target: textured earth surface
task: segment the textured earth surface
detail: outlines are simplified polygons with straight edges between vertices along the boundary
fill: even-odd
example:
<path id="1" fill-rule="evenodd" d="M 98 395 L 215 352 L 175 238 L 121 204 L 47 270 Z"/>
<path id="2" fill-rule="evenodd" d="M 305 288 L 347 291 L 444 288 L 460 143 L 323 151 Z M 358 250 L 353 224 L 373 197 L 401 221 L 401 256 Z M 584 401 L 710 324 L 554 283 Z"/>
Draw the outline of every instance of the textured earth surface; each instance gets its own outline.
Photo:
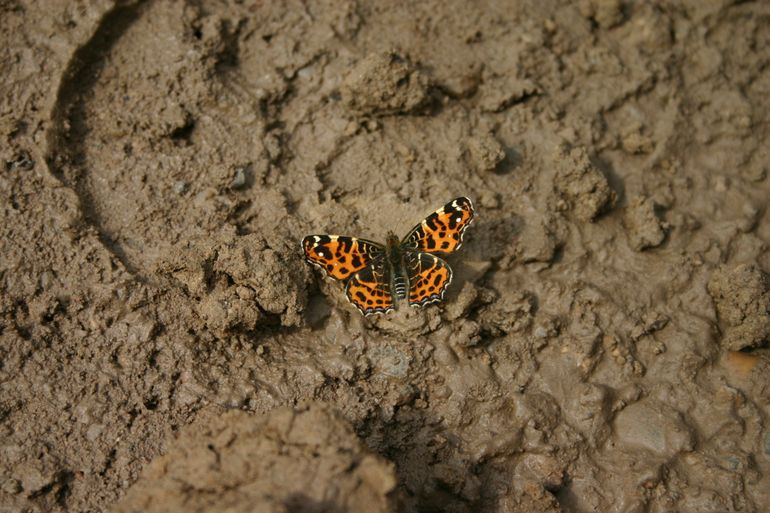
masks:
<path id="1" fill-rule="evenodd" d="M 0 0 L 0 512 L 258 511 L 549 512 L 579 513 L 762 512 L 770 509 L 770 177 L 770 3 L 721 0 L 634 2 L 611 0 L 486 2 L 292 1 L 239 2 Z M 402 234 L 433 210 L 461 194 L 473 199 L 477 212 L 462 249 L 448 258 L 455 276 L 444 303 L 364 319 L 345 299 L 343 289 L 303 261 L 298 241 L 308 233 L 338 233 L 382 240 L 390 229 Z"/>

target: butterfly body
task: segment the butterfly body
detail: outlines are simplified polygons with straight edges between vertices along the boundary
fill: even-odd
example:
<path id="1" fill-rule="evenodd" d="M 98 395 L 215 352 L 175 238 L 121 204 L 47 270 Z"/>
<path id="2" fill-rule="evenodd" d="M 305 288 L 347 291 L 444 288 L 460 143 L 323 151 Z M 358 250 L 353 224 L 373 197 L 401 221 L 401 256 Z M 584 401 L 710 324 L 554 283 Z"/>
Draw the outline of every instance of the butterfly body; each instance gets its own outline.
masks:
<path id="1" fill-rule="evenodd" d="M 398 310 L 398 302 L 406 299 L 406 295 L 409 284 L 409 278 L 406 271 L 405 262 L 405 255 L 399 239 L 393 232 L 389 232 L 385 246 L 385 258 L 387 262 L 390 279 L 390 289 L 395 299 L 394 308 Z"/>
<path id="2" fill-rule="evenodd" d="M 302 249 L 307 260 L 323 269 L 331 277 L 346 282 L 346 296 L 364 315 L 389 312 L 398 308 L 399 302 L 406 301 L 412 306 L 420 306 L 441 300 L 452 278 L 451 267 L 433 253 L 449 253 L 460 247 L 463 234 L 475 214 L 469 198 L 460 197 L 440 208 L 416 226 L 402 240 L 390 231 L 384 245 L 364 239 L 334 235 L 309 235 L 302 240 Z"/>

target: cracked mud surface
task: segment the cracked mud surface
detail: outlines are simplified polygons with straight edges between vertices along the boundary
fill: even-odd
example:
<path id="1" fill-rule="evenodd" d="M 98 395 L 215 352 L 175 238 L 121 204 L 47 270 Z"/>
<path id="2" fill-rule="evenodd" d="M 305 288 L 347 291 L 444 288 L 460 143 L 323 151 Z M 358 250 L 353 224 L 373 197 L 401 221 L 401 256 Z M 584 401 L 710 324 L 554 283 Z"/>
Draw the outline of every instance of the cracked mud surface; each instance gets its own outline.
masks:
<path id="1" fill-rule="evenodd" d="M 159 511 L 361 511 L 536 512 L 762 512 L 770 508 L 770 251 L 768 152 L 770 145 L 770 6 L 761 2 L 703 1 L 636 3 L 609 0 L 493 2 L 111 2 L 17 1 L 0 4 L 0 216 L 0 511 L 145 511 L 150 497 Z M 365 319 L 345 301 L 342 289 L 302 261 L 298 241 L 308 233 L 340 233 L 381 240 L 389 230 L 404 233 L 429 212 L 460 194 L 473 198 L 477 216 L 460 251 L 448 258 L 455 277 L 443 304 Z"/>

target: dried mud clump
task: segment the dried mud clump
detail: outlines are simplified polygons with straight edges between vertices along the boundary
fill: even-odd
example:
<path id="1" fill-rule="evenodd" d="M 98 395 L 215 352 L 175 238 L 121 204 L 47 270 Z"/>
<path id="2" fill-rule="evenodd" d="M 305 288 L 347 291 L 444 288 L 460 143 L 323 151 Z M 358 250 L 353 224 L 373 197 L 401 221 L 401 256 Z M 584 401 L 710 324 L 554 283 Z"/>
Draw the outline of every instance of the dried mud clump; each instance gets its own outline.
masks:
<path id="1" fill-rule="evenodd" d="M 185 429 L 166 454 L 155 459 L 121 501 L 112 509 L 112 513 L 147 512 L 293 512 L 297 511 L 370 512 L 391 512 L 389 495 L 396 483 L 392 466 L 364 449 L 349 425 L 328 407 L 314 404 L 303 410 L 296 411 L 286 407 L 279 408 L 262 417 L 255 417 L 240 411 L 233 411 L 205 422 L 195 423 Z"/>
<path id="2" fill-rule="evenodd" d="M 356 65 L 347 77 L 341 89 L 343 100 L 352 111 L 364 115 L 386 115 L 410 113 L 420 109 L 428 102 L 429 79 L 406 58 L 394 52 L 384 52 L 368 56 Z"/>
<path id="3" fill-rule="evenodd" d="M 304 265 L 284 265 L 295 256 L 289 244 L 270 245 L 261 237 L 255 234 L 240 236 L 224 234 L 219 241 L 202 241 L 181 244 L 171 256 L 158 265 L 157 273 L 172 277 L 188 294 L 197 300 L 197 311 L 208 327 L 220 333 L 235 330 L 253 330 L 262 324 L 278 322 L 284 326 L 298 326 L 301 322 L 306 300 L 305 284 L 309 272 Z"/>
<path id="4" fill-rule="evenodd" d="M 505 158 L 505 151 L 501 145 L 492 134 L 487 134 L 482 136 L 472 137 L 467 143 L 467 148 L 469 155 L 471 164 L 478 170 L 483 171 L 493 171 Z"/>
<path id="5" fill-rule="evenodd" d="M 715 303 L 723 334 L 721 345 L 726 349 L 735 351 L 759 346 L 770 339 L 770 278 L 754 264 L 741 264 L 732 269 L 721 268 L 713 274 L 708 284 L 708 290 Z"/>
<path id="6" fill-rule="evenodd" d="M 656 215 L 655 210 L 655 205 L 652 199 L 643 197 L 635 197 L 629 203 L 624 216 L 624 222 L 629 238 L 631 246 L 637 251 L 641 251 L 645 249 L 659 246 L 665 238 L 666 233 L 663 225 Z"/>
<path id="7" fill-rule="evenodd" d="M 568 209 L 572 211 L 578 220 L 585 222 L 592 221 L 599 215 L 613 206 L 617 195 L 610 187 L 606 178 L 591 162 L 585 149 L 581 148 L 566 149 L 562 147 L 557 153 L 556 160 L 559 167 L 554 182 L 554 186 L 566 203 Z"/>

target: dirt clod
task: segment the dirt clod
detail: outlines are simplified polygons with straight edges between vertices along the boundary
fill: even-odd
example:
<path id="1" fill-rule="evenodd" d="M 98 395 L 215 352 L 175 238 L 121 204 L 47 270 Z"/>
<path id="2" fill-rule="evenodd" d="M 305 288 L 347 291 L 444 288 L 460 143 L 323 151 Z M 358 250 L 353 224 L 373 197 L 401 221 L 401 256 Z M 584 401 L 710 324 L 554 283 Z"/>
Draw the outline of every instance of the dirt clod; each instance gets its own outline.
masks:
<path id="1" fill-rule="evenodd" d="M 351 110 L 360 114 L 371 115 L 405 114 L 413 112 L 424 106 L 428 99 L 428 89 L 429 81 L 426 75 L 418 69 L 406 57 L 391 51 L 369 55 L 355 65 L 347 77 L 341 89 L 343 99 Z"/>
<path id="2" fill-rule="evenodd" d="M 718 317 L 723 329 L 721 344 L 725 349 L 736 351 L 747 348 L 756 347 L 770 340 L 770 277 L 755 265 L 743 264 L 733 268 L 722 267 L 713 274 L 708 284 L 708 290 L 716 305 Z"/>
<path id="3" fill-rule="evenodd" d="M 665 238 L 664 224 L 657 217 L 653 200 L 639 196 L 631 199 L 625 211 L 624 218 L 624 223 L 626 227 L 631 245 L 637 251 L 655 247 L 661 244 Z"/>
<path id="4" fill-rule="evenodd" d="M 570 208 L 578 219 L 582 221 L 592 221 L 600 214 L 613 206 L 617 195 L 610 187 L 606 178 L 592 163 L 584 148 L 575 148 L 569 149 L 562 147 L 557 154 L 559 166 L 555 180 L 554 187 L 566 200 Z"/>

